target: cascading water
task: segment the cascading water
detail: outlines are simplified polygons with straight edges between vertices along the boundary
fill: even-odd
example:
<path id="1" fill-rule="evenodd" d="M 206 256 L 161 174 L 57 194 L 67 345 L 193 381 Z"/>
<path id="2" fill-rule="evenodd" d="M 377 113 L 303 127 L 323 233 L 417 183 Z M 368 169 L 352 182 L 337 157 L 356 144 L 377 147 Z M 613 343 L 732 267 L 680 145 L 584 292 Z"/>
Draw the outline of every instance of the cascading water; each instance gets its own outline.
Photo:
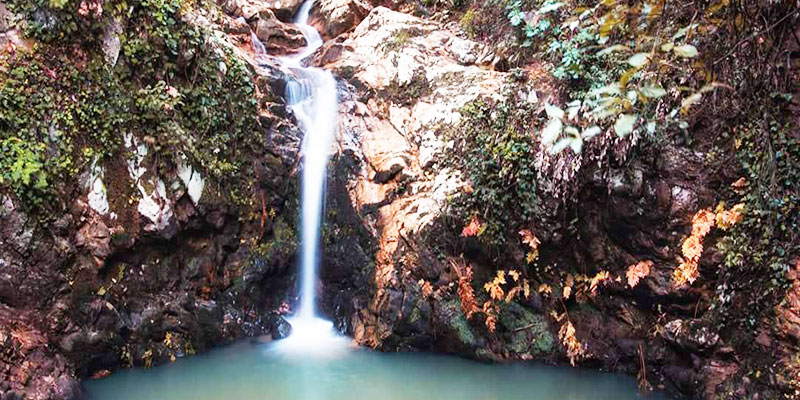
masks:
<path id="1" fill-rule="evenodd" d="M 294 78 L 286 84 L 286 100 L 304 133 L 301 151 L 303 160 L 301 198 L 300 308 L 291 320 L 292 334 L 279 345 L 294 351 L 329 351 L 340 346 L 335 345 L 345 341 L 334 332 L 332 323 L 318 317 L 316 311 L 316 293 L 317 269 L 319 262 L 319 241 L 328 162 L 331 144 L 338 118 L 338 103 L 336 81 L 330 72 L 318 68 L 302 66 L 302 61 L 322 46 L 323 42 L 320 35 L 308 22 L 309 13 L 315 0 L 307 0 L 300 8 L 295 23 L 306 39 L 307 45 L 301 52 L 281 58 L 283 70 Z M 259 53 L 264 47 L 253 33 L 254 50 Z"/>

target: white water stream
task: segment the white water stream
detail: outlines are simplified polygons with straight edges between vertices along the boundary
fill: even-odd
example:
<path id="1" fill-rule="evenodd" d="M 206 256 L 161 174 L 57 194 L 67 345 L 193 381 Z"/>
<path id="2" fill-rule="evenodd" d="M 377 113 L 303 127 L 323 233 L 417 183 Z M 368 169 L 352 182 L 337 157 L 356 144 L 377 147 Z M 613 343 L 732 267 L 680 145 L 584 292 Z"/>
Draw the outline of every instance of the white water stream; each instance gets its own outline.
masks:
<path id="1" fill-rule="evenodd" d="M 300 308 L 291 320 L 292 331 L 289 337 L 281 342 L 280 346 L 293 351 L 312 351 L 318 353 L 326 353 L 338 348 L 346 340 L 334 332 L 332 322 L 319 318 L 316 308 L 317 271 L 320 259 L 320 231 L 324 209 L 324 203 L 327 169 L 331 144 L 338 121 L 338 101 L 336 81 L 330 72 L 314 67 L 305 67 L 301 62 L 322 46 L 323 41 L 319 33 L 308 22 L 309 14 L 315 0 L 306 0 L 296 16 L 295 25 L 303 33 L 308 45 L 298 53 L 281 58 L 282 69 L 292 78 L 286 85 L 286 100 L 304 134 L 301 150 L 302 158 L 300 260 Z M 252 38 L 256 52 L 263 51 L 263 45 L 253 33 Z"/>

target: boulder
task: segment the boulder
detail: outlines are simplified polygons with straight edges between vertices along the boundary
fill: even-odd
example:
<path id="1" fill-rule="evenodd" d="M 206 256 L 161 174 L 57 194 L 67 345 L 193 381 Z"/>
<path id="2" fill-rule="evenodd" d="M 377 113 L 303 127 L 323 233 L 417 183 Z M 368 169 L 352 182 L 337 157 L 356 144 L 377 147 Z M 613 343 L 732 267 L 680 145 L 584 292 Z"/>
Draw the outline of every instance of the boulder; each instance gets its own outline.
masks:
<path id="1" fill-rule="evenodd" d="M 272 10 L 266 9 L 259 12 L 256 19 L 249 24 L 264 46 L 268 53 L 274 55 L 283 55 L 295 52 L 306 45 L 306 41 L 301 31 L 293 25 L 280 21 Z"/>
<path id="2" fill-rule="evenodd" d="M 276 340 L 287 338 L 290 334 L 292 329 L 291 325 L 286 319 L 279 315 L 272 315 L 269 319 L 269 328 L 272 333 L 272 338 Z"/>
<path id="3" fill-rule="evenodd" d="M 249 0 L 217 0 L 217 4 L 220 5 L 225 13 L 235 18 L 242 17 L 247 21 L 251 20 L 264 10 L 271 10 L 282 22 L 291 22 L 293 18 L 303 1 L 304 0 L 281 0 L 271 1 Z"/>
<path id="4" fill-rule="evenodd" d="M 328 39 L 333 38 L 356 27 L 370 11 L 372 7 L 368 2 L 361 0 L 322 0 L 317 2 L 312 10 L 310 17 L 310 23 L 315 26 L 324 38 Z"/>

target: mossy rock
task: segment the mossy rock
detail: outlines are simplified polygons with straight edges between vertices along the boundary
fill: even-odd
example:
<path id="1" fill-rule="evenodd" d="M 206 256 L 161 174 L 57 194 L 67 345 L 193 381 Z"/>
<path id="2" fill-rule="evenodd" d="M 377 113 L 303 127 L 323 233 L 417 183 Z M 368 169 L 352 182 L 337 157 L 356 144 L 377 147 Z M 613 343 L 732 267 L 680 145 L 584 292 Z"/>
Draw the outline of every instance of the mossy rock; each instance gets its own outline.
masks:
<path id="1" fill-rule="evenodd" d="M 461 302 L 457 299 L 446 300 L 441 302 L 442 310 L 444 315 L 448 316 L 447 321 L 448 325 L 452 332 L 462 344 L 471 347 L 476 347 L 477 341 L 468 322 L 461 309 Z"/>
<path id="2" fill-rule="evenodd" d="M 548 328 L 546 318 L 542 315 L 537 314 L 523 307 L 516 303 L 511 303 L 502 310 L 500 317 L 500 323 L 508 332 L 505 336 L 506 345 L 505 347 L 511 354 L 523 355 L 540 356 L 550 354 L 554 349 L 554 339 Z"/>

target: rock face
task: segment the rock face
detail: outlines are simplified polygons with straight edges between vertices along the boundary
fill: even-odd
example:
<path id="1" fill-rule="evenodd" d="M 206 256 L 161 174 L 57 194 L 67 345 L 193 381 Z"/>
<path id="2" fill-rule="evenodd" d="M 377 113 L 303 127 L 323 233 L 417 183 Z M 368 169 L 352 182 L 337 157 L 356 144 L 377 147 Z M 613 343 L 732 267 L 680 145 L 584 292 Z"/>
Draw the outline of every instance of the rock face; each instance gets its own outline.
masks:
<path id="1" fill-rule="evenodd" d="M 354 281 L 370 280 L 371 289 L 368 298 L 359 293 L 353 304 L 343 305 L 335 299 L 331 300 L 333 310 L 350 310 L 344 312 L 342 325 L 347 326 L 360 343 L 388 350 L 417 348 L 456 352 L 491 359 L 503 357 L 490 348 L 485 333 L 475 329 L 463 314 L 458 298 L 453 298 L 452 287 L 459 280 L 458 272 L 440 258 L 429 237 L 439 234 L 443 226 L 448 199 L 471 190 L 459 172 L 447 167 L 448 142 L 441 134 L 441 126 L 457 125 L 462 119 L 460 108 L 477 99 L 497 99 L 510 75 L 473 65 L 481 54 L 481 45 L 461 38 L 436 24 L 382 7 L 376 7 L 359 25 L 347 39 L 330 43 L 319 57 L 320 61 L 348 82 L 350 95 L 343 97 L 340 148 L 359 167 L 348 176 L 346 187 L 353 208 L 375 247 L 364 252 L 373 254 L 375 260 L 366 266 L 367 275 Z M 544 316 L 520 306 L 504 315 L 500 323 L 508 327 L 508 347 L 519 358 L 548 355 L 553 351 L 554 339 Z M 431 282 L 436 289 L 433 293 L 424 293 L 420 282 Z M 338 256 L 335 251 L 328 255 L 334 265 Z"/>
<path id="2" fill-rule="evenodd" d="M 347 156 L 354 158 L 359 168 L 349 178 L 347 186 L 351 203 L 365 229 L 377 244 L 370 297 L 354 309 L 364 308 L 346 325 L 351 326 L 356 339 L 363 344 L 382 347 L 384 338 L 397 342 L 405 339 L 405 333 L 418 338 L 420 345 L 430 346 L 433 327 L 428 322 L 446 324 L 438 331 L 462 341 L 454 347 L 475 346 L 476 342 L 456 304 L 445 298 L 440 303 L 424 300 L 416 283 L 420 276 L 437 276 L 443 267 L 439 262 L 423 266 L 399 260 L 408 250 L 409 241 L 417 241 L 440 218 L 448 196 L 461 192 L 466 185 L 456 172 L 443 169 L 436 159 L 447 149 L 443 139 L 437 136 L 436 126 L 459 121 L 458 109 L 469 101 L 498 91 L 505 78 L 503 74 L 473 66 L 461 66 L 447 50 L 454 36 L 438 29 L 437 25 L 378 6 L 372 11 L 347 40 L 329 45 L 320 56 L 328 68 L 346 79 L 355 95 L 344 98 L 342 102 L 341 146 Z"/>

